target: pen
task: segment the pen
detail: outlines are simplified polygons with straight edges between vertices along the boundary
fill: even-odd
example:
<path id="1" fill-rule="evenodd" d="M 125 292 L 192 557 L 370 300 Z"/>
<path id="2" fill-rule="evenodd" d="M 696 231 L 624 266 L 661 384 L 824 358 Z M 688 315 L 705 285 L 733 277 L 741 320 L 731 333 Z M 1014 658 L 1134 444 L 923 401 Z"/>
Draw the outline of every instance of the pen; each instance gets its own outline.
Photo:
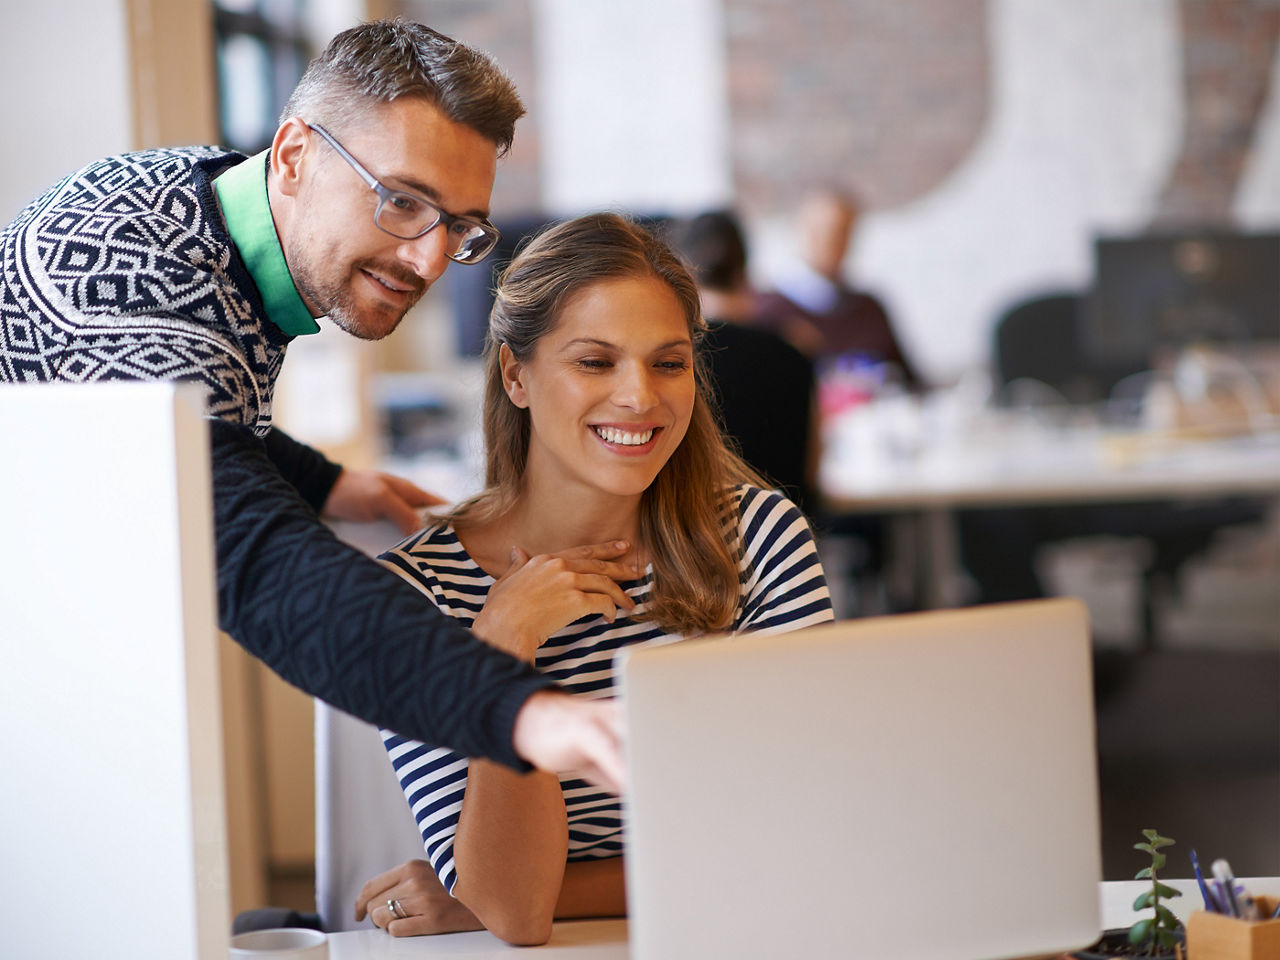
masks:
<path id="1" fill-rule="evenodd" d="M 1216 904 L 1212 899 L 1205 882 L 1195 849 L 1191 847 L 1189 853 L 1196 880 L 1207 910 L 1211 912 L 1216 912 L 1217 908 Z"/>
<path id="2" fill-rule="evenodd" d="M 1221 887 L 1225 902 L 1231 916 L 1240 917 L 1241 913 L 1240 906 L 1236 898 L 1234 877 L 1229 864 L 1225 859 L 1216 859 L 1212 865 L 1212 871 Z"/>
<path id="3" fill-rule="evenodd" d="M 1231 916 L 1230 911 L 1224 891 L 1221 883 L 1216 879 L 1211 882 L 1211 888 L 1210 893 L 1214 911 L 1224 915 Z"/>

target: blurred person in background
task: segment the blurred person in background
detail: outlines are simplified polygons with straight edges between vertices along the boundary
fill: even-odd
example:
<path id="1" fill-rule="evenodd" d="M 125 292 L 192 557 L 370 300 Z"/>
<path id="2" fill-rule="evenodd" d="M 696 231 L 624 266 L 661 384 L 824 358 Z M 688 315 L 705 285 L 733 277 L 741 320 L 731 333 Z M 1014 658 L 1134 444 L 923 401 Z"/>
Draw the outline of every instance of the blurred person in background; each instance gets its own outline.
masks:
<path id="1" fill-rule="evenodd" d="M 924 386 L 896 337 L 887 311 L 879 299 L 850 285 L 844 277 L 844 263 L 862 210 L 852 194 L 827 187 L 810 193 L 801 204 L 793 227 L 798 259 L 775 282 L 775 289 L 760 296 L 759 311 L 763 322 L 781 333 L 822 365 L 844 358 L 884 366 L 883 377 L 913 390 Z"/>
<path id="2" fill-rule="evenodd" d="M 748 253 L 739 220 L 730 211 L 710 211 L 675 224 L 670 237 L 691 266 L 698 288 L 707 329 L 702 342 L 710 383 L 718 401 L 724 429 L 747 462 L 812 516 L 818 508 L 817 473 L 821 441 L 816 405 L 816 386 L 813 362 L 779 334 L 758 325 L 757 296 L 748 279 Z"/>

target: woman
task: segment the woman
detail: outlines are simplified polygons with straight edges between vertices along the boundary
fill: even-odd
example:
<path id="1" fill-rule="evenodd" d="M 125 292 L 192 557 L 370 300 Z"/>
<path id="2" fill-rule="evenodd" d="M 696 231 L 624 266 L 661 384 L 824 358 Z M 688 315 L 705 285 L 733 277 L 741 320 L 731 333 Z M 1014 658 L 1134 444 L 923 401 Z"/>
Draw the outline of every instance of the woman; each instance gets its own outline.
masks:
<path id="1" fill-rule="evenodd" d="M 487 454 L 486 490 L 384 555 L 383 561 L 487 641 L 528 660 L 579 695 L 596 698 L 613 693 L 612 656 L 623 645 L 664 643 L 707 632 L 794 629 L 832 619 L 826 585 L 805 517 L 726 448 L 709 405 L 695 344 L 703 329 L 696 286 L 678 258 L 652 234 L 616 215 L 600 214 L 563 223 L 538 236 L 504 272 L 491 317 L 484 416 Z M 367 883 L 356 910 L 398 935 L 485 927 L 509 943 L 545 942 L 555 918 L 624 915 L 621 819 L 617 799 L 572 777 L 515 773 L 488 761 L 467 759 L 385 732 L 384 742 L 419 825 L 431 867 L 416 860 Z"/>

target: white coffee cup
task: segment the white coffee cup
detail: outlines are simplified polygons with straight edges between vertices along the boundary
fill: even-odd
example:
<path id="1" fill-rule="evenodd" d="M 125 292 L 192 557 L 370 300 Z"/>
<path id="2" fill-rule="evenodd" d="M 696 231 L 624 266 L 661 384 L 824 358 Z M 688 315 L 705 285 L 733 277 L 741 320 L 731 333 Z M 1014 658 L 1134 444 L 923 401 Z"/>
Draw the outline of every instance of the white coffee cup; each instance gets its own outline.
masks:
<path id="1" fill-rule="evenodd" d="M 279 928 L 253 931 L 232 936 L 230 943 L 230 960 L 324 960 L 328 957 L 327 936 L 322 932 L 305 928 Z"/>

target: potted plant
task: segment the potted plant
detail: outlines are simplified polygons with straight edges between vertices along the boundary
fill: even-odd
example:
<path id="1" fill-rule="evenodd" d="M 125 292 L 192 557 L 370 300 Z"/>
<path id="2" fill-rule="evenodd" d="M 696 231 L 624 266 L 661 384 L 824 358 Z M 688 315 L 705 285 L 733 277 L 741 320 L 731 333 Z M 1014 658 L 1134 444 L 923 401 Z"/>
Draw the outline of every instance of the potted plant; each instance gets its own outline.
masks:
<path id="1" fill-rule="evenodd" d="M 1163 837 L 1154 829 L 1143 829 L 1146 842 L 1134 844 L 1134 848 L 1150 855 L 1150 864 L 1135 875 L 1136 880 L 1151 880 L 1151 888 L 1138 896 L 1133 905 L 1135 911 L 1152 910 L 1152 915 L 1138 920 L 1128 928 L 1109 930 L 1093 945 L 1071 955 L 1081 960 L 1107 960 L 1135 957 L 1181 959 L 1184 931 L 1181 922 L 1161 901 L 1182 895 L 1179 891 L 1160 882 L 1157 874 L 1166 864 L 1166 855 L 1160 850 L 1174 844 L 1174 840 Z"/>

